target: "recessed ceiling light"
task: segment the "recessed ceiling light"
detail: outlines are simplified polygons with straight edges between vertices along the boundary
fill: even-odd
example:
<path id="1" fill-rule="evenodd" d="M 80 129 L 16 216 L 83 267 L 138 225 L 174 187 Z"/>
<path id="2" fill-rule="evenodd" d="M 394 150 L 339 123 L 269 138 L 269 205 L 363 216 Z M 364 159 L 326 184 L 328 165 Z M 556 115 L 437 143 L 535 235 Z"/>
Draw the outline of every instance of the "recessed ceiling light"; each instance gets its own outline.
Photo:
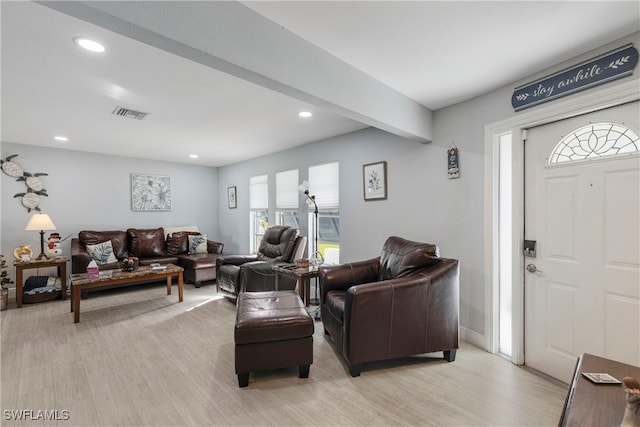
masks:
<path id="1" fill-rule="evenodd" d="M 298 116 L 302 118 L 310 118 L 313 114 L 311 112 L 307 111 L 302 111 L 298 113 Z"/>
<path id="2" fill-rule="evenodd" d="M 65 142 L 68 141 L 68 138 L 64 136 L 56 136 L 53 138 L 57 141 Z"/>
<path id="3" fill-rule="evenodd" d="M 100 53 L 105 51 L 105 47 L 101 44 L 95 41 L 88 39 L 80 37 L 76 37 L 75 39 L 74 37 L 74 42 L 85 49 L 90 51 Z"/>
<path id="4" fill-rule="evenodd" d="M 196 154 L 190 154 L 189 157 L 193 159 L 197 159 L 199 156 Z"/>

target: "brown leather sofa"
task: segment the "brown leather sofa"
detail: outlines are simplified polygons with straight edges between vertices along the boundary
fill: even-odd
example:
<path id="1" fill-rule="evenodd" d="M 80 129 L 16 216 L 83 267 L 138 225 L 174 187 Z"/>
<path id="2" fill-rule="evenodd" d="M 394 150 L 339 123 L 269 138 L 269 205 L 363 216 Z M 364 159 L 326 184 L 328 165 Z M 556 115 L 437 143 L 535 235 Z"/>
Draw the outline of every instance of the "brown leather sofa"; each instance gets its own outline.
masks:
<path id="1" fill-rule="evenodd" d="M 288 226 L 277 225 L 268 228 L 262 238 L 257 254 L 249 255 L 225 255 L 217 259 L 217 268 L 218 276 L 216 282 L 218 293 L 234 301 L 241 292 L 258 292 L 275 290 L 275 275 L 272 269 L 273 265 L 292 263 L 303 255 L 307 240 L 305 236 L 299 235 L 299 230 Z M 282 277 L 279 281 L 279 290 L 295 290 L 297 280 L 290 278 Z"/>
<path id="2" fill-rule="evenodd" d="M 458 346 L 459 298 L 459 261 L 454 259 L 440 258 L 436 245 L 415 242 L 396 237 L 389 237 L 385 243 L 379 258 L 336 266 L 322 266 L 319 270 L 319 280 L 321 296 L 321 316 L 325 333 L 330 335 L 338 350 L 347 362 L 351 376 L 359 376 L 363 365 L 368 362 L 393 359 L 419 354 L 443 351 L 445 359 L 450 362 L 454 360 Z"/>
<path id="3" fill-rule="evenodd" d="M 71 242 L 71 251 L 72 273 L 81 273 L 86 271 L 87 266 L 92 259 L 91 255 L 86 251 L 86 245 L 93 245 L 111 240 L 114 256 L 119 261 L 100 265 L 98 269 L 105 270 L 120 268 L 120 260 L 130 256 L 138 257 L 140 265 L 149 265 L 153 263 L 165 264 L 170 263 L 178 265 L 184 268 L 184 277 L 185 281 L 194 283 L 197 288 L 204 281 L 216 279 L 216 259 L 222 255 L 224 243 L 207 240 L 207 253 L 188 253 L 188 236 L 201 233 L 190 231 L 183 231 L 173 232 L 165 236 L 164 227 L 150 229 L 140 229 L 130 228 L 125 231 L 118 230 L 110 231 L 93 231 L 87 230 L 79 232 L 78 238 L 73 238 Z"/>

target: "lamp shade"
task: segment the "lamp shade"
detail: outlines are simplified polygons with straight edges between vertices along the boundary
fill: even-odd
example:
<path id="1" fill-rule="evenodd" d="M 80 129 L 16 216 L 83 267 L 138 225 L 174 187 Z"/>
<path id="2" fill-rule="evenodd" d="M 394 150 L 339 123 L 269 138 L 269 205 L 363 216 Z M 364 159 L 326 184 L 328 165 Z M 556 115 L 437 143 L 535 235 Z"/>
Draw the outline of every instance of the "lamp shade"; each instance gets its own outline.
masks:
<path id="1" fill-rule="evenodd" d="M 304 193 L 310 189 L 310 185 L 309 181 L 305 180 L 304 179 L 303 183 L 298 186 L 298 190 L 300 193 Z"/>
<path id="2" fill-rule="evenodd" d="M 36 231 L 51 230 L 55 230 L 56 228 L 54 224 L 48 215 L 43 213 L 34 214 L 30 219 L 26 226 L 25 231 Z"/>

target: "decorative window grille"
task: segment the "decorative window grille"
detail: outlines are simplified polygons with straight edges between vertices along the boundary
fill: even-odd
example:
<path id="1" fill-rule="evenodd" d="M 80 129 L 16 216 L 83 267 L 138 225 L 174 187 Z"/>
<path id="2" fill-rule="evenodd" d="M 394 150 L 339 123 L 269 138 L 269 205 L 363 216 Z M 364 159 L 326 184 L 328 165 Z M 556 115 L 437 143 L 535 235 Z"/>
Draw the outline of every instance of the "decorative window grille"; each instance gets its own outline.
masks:
<path id="1" fill-rule="evenodd" d="M 638 153 L 640 143 L 638 135 L 630 129 L 625 126 L 613 123 L 596 123 L 581 127 L 561 139 L 552 151 L 548 161 L 548 165 L 556 165 L 561 163 L 581 161 L 626 154 Z"/>

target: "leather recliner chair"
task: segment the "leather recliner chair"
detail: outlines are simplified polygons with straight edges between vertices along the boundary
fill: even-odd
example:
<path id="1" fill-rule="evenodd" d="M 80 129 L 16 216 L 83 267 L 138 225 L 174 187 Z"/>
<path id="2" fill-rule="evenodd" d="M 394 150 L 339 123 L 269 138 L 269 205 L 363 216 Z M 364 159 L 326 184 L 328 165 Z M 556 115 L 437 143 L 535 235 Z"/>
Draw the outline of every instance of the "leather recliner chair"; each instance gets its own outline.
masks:
<path id="1" fill-rule="evenodd" d="M 445 360 L 454 361 L 458 343 L 459 301 L 459 261 L 454 259 L 439 258 L 438 249 L 435 245 L 415 242 L 396 237 L 389 237 L 385 243 L 379 258 L 336 266 L 320 266 L 319 273 L 321 316 L 325 334 L 330 335 L 339 352 L 347 362 L 351 376 L 359 376 L 364 363 L 399 358 L 419 354 L 443 351 Z"/>
<path id="2" fill-rule="evenodd" d="M 269 226 L 262 239 L 257 254 L 249 255 L 225 255 L 217 259 L 217 275 L 216 284 L 218 292 L 228 298 L 235 300 L 240 292 L 254 292 L 275 290 L 275 274 L 271 268 L 276 265 L 292 263 L 296 260 L 302 258 L 306 244 L 307 238 L 300 235 L 297 229 L 287 226 Z M 281 277 L 278 282 L 279 290 L 296 290 L 296 280 L 292 278 Z"/>

